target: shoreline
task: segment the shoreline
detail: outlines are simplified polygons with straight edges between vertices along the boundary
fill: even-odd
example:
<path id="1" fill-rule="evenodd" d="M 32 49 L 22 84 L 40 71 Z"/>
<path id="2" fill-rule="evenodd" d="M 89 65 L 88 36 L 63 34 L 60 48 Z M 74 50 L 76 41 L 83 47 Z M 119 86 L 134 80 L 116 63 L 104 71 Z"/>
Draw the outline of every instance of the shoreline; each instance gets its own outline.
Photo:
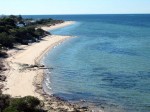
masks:
<path id="1" fill-rule="evenodd" d="M 37 96 L 39 98 L 34 92 L 34 88 L 31 82 L 33 82 L 33 80 L 37 73 L 37 71 L 41 71 L 42 69 L 43 68 L 35 67 L 29 67 L 39 64 L 40 66 L 39 62 L 41 58 L 45 53 L 51 49 L 56 45 L 61 42 L 72 37 L 68 36 L 63 36 L 53 35 L 51 36 L 44 37 L 42 41 L 38 43 L 32 43 L 34 44 L 27 46 L 28 45 L 24 45 L 19 48 L 8 51 L 9 56 L 5 61 L 9 66 L 7 72 L 6 70 L 5 74 L 7 77 L 6 82 L 4 82 L 5 88 L 3 89 L 3 93 L 5 94 L 9 94 L 13 97 L 23 97 L 29 95 L 33 96 Z M 26 89 L 26 91 L 23 90 Z M 22 50 L 17 50 L 20 49 Z"/>
<path id="2" fill-rule="evenodd" d="M 41 27 L 42 29 L 46 31 L 53 30 L 61 28 L 72 25 L 73 24 L 75 24 L 75 21 L 66 21 L 63 23 L 58 24 L 51 26 L 45 26 Z"/>
<path id="3" fill-rule="evenodd" d="M 18 47 L 15 49 L 9 50 L 8 53 L 9 57 L 5 60 L 4 60 L 7 65 L 8 69 L 4 74 L 7 77 L 6 82 L 2 83 L 4 84 L 4 88 L 2 90 L 3 94 L 8 94 L 12 96 L 12 97 L 16 97 L 33 96 L 38 98 L 44 102 L 45 106 L 44 106 L 46 110 L 56 111 L 56 110 L 73 111 L 77 110 L 80 111 L 86 111 L 89 109 L 87 108 L 80 108 L 78 105 L 72 104 L 57 97 L 58 96 L 48 95 L 48 94 L 44 92 L 42 84 L 45 77 L 44 69 L 42 67 L 45 65 L 40 65 L 40 61 L 44 54 L 51 50 L 52 48 L 60 43 L 61 43 L 67 39 L 72 38 L 69 36 L 65 36 L 51 35 L 43 38 L 43 40 L 38 43 L 34 43 L 30 45 L 22 45 Z M 46 31 L 64 27 L 76 23 L 72 21 L 68 21 L 54 26 L 48 27 L 42 27 L 42 29 L 46 30 Z M 38 64 L 38 67 L 30 67 L 35 65 L 37 66 Z M 41 47 L 40 48 L 40 49 L 37 48 Z"/>

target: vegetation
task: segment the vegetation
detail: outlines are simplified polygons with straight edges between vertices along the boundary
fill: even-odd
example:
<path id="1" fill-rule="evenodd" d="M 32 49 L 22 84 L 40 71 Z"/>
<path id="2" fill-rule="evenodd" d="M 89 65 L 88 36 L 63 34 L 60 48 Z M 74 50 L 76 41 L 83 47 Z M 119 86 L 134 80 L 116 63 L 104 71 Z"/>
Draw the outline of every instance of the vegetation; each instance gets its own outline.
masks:
<path id="1" fill-rule="evenodd" d="M 2 95 L 1 93 L 0 98 L 0 112 L 43 112 L 45 111 L 41 108 L 40 104 L 40 100 L 36 98 L 31 96 L 27 96 L 22 98 L 12 98 L 8 95 Z"/>
<path id="2" fill-rule="evenodd" d="M 42 38 L 47 35 L 51 34 L 50 33 L 45 31 L 41 29 L 36 29 L 35 26 L 33 26 L 29 24 L 29 20 L 24 19 L 20 16 L 16 16 L 10 15 L 12 16 L 1 17 L 0 20 L 0 40 L 1 50 L 3 47 L 7 48 L 11 48 L 15 45 L 14 44 L 20 43 L 21 44 L 28 44 L 28 43 L 37 41 L 37 40 Z M 39 24 L 43 24 L 42 23 L 46 24 L 46 19 L 45 21 L 41 20 L 38 20 L 40 21 L 33 23 L 37 25 Z M 52 19 L 48 19 L 47 22 L 48 22 Z M 41 23 L 38 23 L 39 22 Z"/>
<path id="3" fill-rule="evenodd" d="M 49 19 L 45 19 L 35 20 L 29 19 L 29 21 L 32 21 L 26 25 L 30 25 L 31 27 L 31 25 L 35 26 L 48 25 L 49 26 L 50 25 L 54 25 L 58 23 L 63 23 L 65 21 L 61 20 L 54 20 L 51 18 L 47 18 Z"/>
<path id="4" fill-rule="evenodd" d="M 50 33 L 43 30 L 39 28 L 37 29 L 36 27 L 43 25 L 53 25 L 58 23 L 62 23 L 64 21 L 60 20 L 54 20 L 50 18 L 48 19 L 32 20 L 34 19 L 24 19 L 20 16 L 17 16 L 12 15 L 8 16 L 4 16 L 0 18 L 0 49 L 5 48 L 11 48 L 16 44 L 20 43 L 21 44 L 27 44 L 33 42 L 35 42 L 40 39 L 47 35 L 50 35 Z"/>
<path id="5" fill-rule="evenodd" d="M 7 32 L 4 32 L 0 33 L 0 42 L 1 46 L 7 47 L 11 48 L 12 46 L 13 48 L 14 38 L 13 36 L 6 33 Z"/>

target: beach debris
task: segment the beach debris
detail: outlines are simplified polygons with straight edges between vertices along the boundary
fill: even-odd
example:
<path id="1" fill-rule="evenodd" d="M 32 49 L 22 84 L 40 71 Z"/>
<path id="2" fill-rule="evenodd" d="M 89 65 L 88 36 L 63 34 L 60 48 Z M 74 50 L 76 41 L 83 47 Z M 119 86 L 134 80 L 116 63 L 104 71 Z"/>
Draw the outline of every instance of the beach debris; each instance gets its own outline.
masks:
<path id="1" fill-rule="evenodd" d="M 38 64 L 32 65 L 30 65 L 26 64 L 26 68 L 35 68 L 46 67 L 43 65 Z"/>
<path id="2" fill-rule="evenodd" d="M 45 69 L 54 69 L 50 67 L 45 67 L 44 65 L 36 64 L 34 65 L 27 65 L 23 67 L 28 68 L 32 68 Z"/>
<path id="3" fill-rule="evenodd" d="M 22 64 L 22 66 L 26 67 L 30 65 L 28 64 Z"/>
<path id="4" fill-rule="evenodd" d="M 38 69 L 51 69 L 52 70 L 54 68 L 48 67 L 43 66 L 45 65 L 39 64 L 33 64 L 35 65 L 31 64 L 32 65 L 28 64 L 24 64 L 16 63 L 17 64 L 20 66 L 20 70 L 19 68 L 20 72 L 24 72 L 25 70 L 29 70 L 36 71 Z"/>
<path id="5" fill-rule="evenodd" d="M 5 66 L 1 64 L 0 65 L 0 70 L 4 70 L 3 69 Z"/>
<path id="6" fill-rule="evenodd" d="M 6 72 L 7 68 L 5 68 L 4 61 L 3 62 L 2 58 L 0 58 L 0 74 L 2 74 L 5 70 Z"/>
<path id="7" fill-rule="evenodd" d="M 0 84 L 0 90 L 4 88 L 4 85 L 2 84 Z"/>
<path id="8" fill-rule="evenodd" d="M 5 81 L 6 80 L 6 76 L 4 75 L 0 75 L 0 82 Z"/>
<path id="9" fill-rule="evenodd" d="M 86 102 L 86 100 L 81 100 L 83 99 L 79 100 L 82 102 Z"/>
<path id="10" fill-rule="evenodd" d="M 88 107 L 81 107 L 80 110 L 83 111 L 87 111 L 88 109 Z"/>

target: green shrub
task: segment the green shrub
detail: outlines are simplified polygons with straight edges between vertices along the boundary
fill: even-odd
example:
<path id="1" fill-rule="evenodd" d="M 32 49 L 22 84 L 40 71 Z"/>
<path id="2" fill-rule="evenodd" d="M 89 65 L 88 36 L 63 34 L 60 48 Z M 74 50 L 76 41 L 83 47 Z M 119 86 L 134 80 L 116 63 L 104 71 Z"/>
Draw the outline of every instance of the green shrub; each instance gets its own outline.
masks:
<path id="1" fill-rule="evenodd" d="M 8 107 L 4 109 L 4 111 L 2 112 L 39 112 L 42 110 L 37 108 L 40 104 L 40 100 L 37 98 L 30 96 L 25 96 L 27 97 L 19 98 L 14 98 L 10 99 L 10 102 Z"/>
<path id="2" fill-rule="evenodd" d="M 10 96 L 8 95 L 2 95 L 0 92 L 0 112 L 4 109 L 9 106 L 10 100 Z"/>
<path id="3" fill-rule="evenodd" d="M 39 99 L 31 96 L 27 96 L 27 97 L 22 98 L 27 105 L 28 108 L 34 108 L 40 104 L 40 103 Z"/>
<path id="4" fill-rule="evenodd" d="M 10 35 L 6 34 L 8 33 L 2 32 L 4 33 L 0 33 L 0 42 L 1 46 L 12 48 L 13 46 L 14 41 L 14 37 Z"/>
<path id="5" fill-rule="evenodd" d="M 17 110 L 16 109 L 11 107 L 7 107 L 4 111 L 1 112 L 21 112 Z"/>

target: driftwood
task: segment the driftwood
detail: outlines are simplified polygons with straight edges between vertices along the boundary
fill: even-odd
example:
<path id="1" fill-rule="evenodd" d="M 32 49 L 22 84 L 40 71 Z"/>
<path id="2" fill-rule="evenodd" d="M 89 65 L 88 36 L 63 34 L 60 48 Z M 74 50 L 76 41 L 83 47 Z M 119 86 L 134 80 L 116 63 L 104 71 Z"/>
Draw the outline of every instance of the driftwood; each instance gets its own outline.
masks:
<path id="1" fill-rule="evenodd" d="M 25 68 L 30 69 L 34 68 L 45 69 L 54 69 L 50 67 L 46 67 L 43 65 L 37 64 L 33 65 L 23 64 L 22 66 Z"/>
<path id="2" fill-rule="evenodd" d="M 30 65 L 31 68 L 38 67 L 36 68 L 43 67 L 44 67 L 44 65 L 40 65 L 38 64 L 36 65 Z"/>

